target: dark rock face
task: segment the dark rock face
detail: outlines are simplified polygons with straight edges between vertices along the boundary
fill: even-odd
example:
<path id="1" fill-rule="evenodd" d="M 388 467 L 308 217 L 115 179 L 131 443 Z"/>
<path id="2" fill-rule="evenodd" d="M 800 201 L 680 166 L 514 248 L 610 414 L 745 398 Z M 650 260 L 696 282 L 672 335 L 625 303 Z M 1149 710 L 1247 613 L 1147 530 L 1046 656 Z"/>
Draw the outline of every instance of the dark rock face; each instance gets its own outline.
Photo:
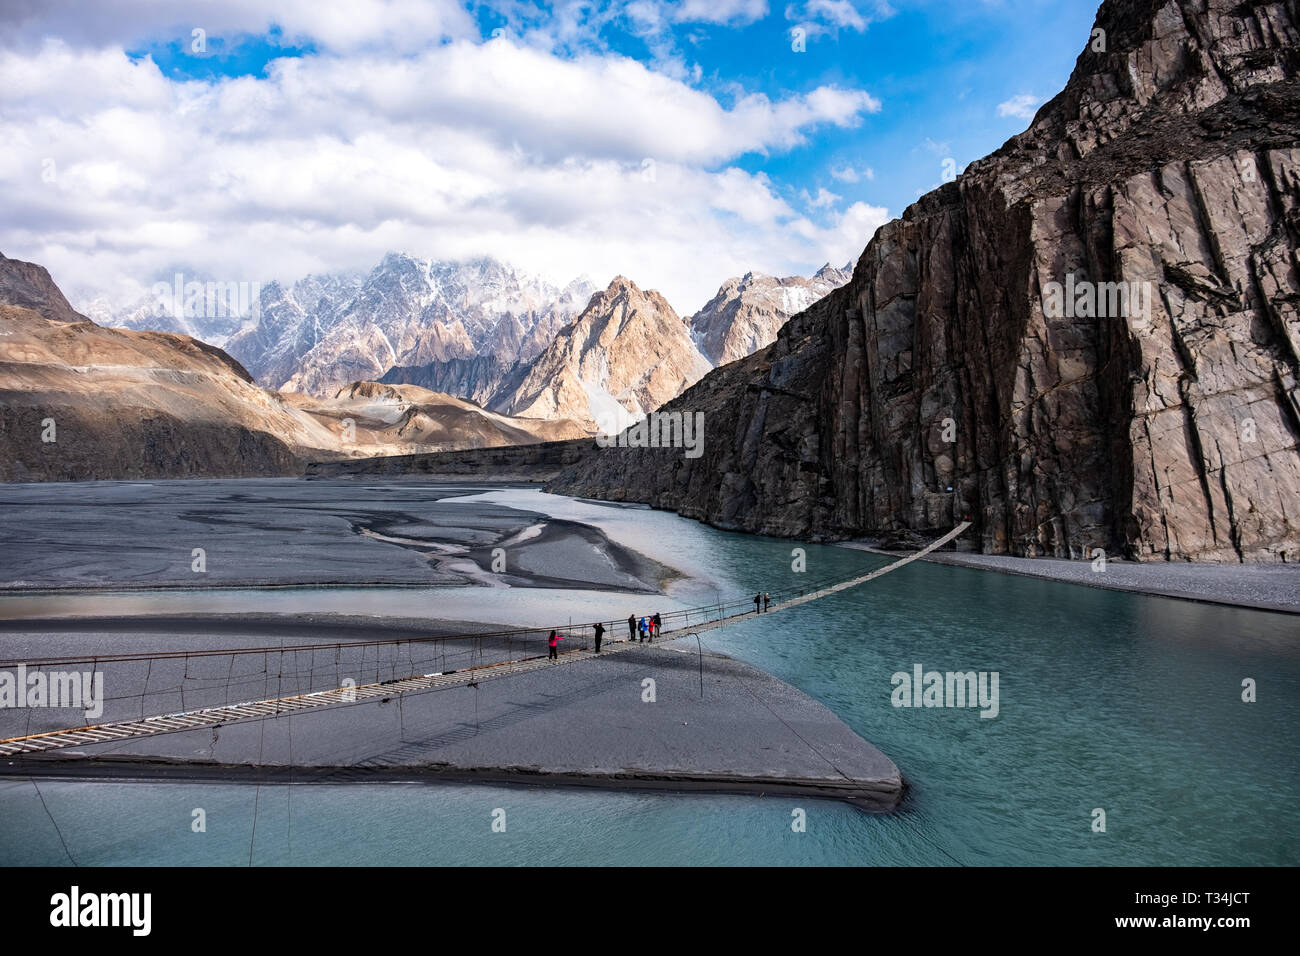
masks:
<path id="1" fill-rule="evenodd" d="M 0 473 L 0 481 L 74 481 L 211 477 L 286 476 L 302 474 L 303 462 L 292 449 L 268 433 L 247 428 L 236 422 L 192 422 L 155 409 L 131 409 L 139 418 L 121 415 L 108 426 L 107 418 L 121 410 L 110 405 L 104 413 L 74 404 L 47 404 L 40 408 L 10 405 L 10 395 L 0 390 L 0 429 L 6 437 L 0 444 L 9 455 Z M 48 418 L 58 422 L 58 444 L 41 444 L 39 440 L 15 441 L 8 435 L 39 436 Z"/>
<path id="2" fill-rule="evenodd" d="M 455 451 L 308 463 L 306 470 L 307 478 L 400 478 L 416 476 L 455 477 L 478 477 L 494 480 L 540 481 L 555 477 L 563 469 L 580 461 L 590 442 L 575 440 Z"/>
<path id="3" fill-rule="evenodd" d="M 492 355 L 476 355 L 469 358 L 456 358 L 415 366 L 393 366 L 378 381 L 384 384 L 408 384 L 468 399 L 486 407 L 504 384 L 514 368 Z"/>
<path id="4" fill-rule="evenodd" d="M 54 321 L 61 322 L 79 322 L 86 321 L 85 317 L 76 312 L 50 277 L 46 269 L 40 265 L 7 258 L 0 252 L 0 302 L 33 310 Z"/>
<path id="5" fill-rule="evenodd" d="M 1098 547 L 1144 559 L 1275 560 L 1300 555 L 1300 97 L 1300 4 L 1186 0 L 1109 0 L 1099 9 L 1095 31 L 1065 90 L 1042 108 L 1030 128 L 877 231 L 847 285 L 790 320 L 770 347 L 709 375 L 666 408 L 705 413 L 704 454 L 688 460 L 681 449 L 608 448 L 590 451 L 551 485 L 564 493 L 646 502 L 725 527 L 796 537 L 841 537 L 943 529 L 969 515 L 984 552 L 1081 557 Z"/>

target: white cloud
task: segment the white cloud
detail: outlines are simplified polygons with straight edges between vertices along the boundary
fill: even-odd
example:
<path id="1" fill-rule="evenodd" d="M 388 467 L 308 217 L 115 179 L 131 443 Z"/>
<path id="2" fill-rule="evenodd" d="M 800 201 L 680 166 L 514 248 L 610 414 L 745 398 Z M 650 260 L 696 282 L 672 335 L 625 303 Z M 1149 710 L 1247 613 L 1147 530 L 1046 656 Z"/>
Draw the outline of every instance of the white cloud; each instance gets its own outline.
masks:
<path id="1" fill-rule="evenodd" d="M 888 210 L 861 202 L 854 202 L 843 213 L 835 214 L 829 228 L 818 228 L 805 219 L 793 224 L 792 229 L 816 244 L 821 251 L 823 261 L 838 265 L 850 261 L 855 262 L 879 227 L 890 220 Z"/>
<path id="2" fill-rule="evenodd" d="M 891 219 L 887 209 L 856 201 L 836 220 L 834 234 L 824 241 L 829 250 L 828 261 L 837 262 L 856 259 L 878 228 Z"/>
<path id="3" fill-rule="evenodd" d="M 849 28 L 859 31 L 865 30 L 868 22 L 848 0 L 809 0 L 805 5 L 805 13 L 806 17 L 821 19 L 835 26 Z"/>
<path id="4" fill-rule="evenodd" d="M 655 71 L 676 79 L 698 83 L 703 75 L 702 66 L 688 61 L 689 49 L 708 36 L 707 26 L 744 27 L 765 17 L 769 11 L 766 0 L 606 0 L 564 0 L 547 6 L 506 0 L 487 4 L 508 21 L 502 32 L 533 48 L 568 55 L 593 52 L 606 53 L 610 49 L 608 30 L 619 29 L 643 41 L 649 53 L 649 62 Z M 689 31 L 672 29 L 686 26 L 695 27 Z M 686 41 L 685 51 L 679 44 L 679 38 Z"/>
<path id="5" fill-rule="evenodd" d="M 764 18 L 768 12 L 767 0 L 681 0 L 681 2 L 667 5 L 671 9 L 670 17 L 674 22 L 685 23 L 709 23 L 736 26 L 751 23 Z"/>
<path id="6" fill-rule="evenodd" d="M 1037 107 L 1041 102 L 1040 98 L 1032 94 L 1019 94 L 997 105 L 997 114 L 1001 117 L 1013 117 L 1028 121 L 1033 120 Z"/>
<path id="7" fill-rule="evenodd" d="M 142 0 L 86 3 L 82 0 L 20 0 L 0 6 L 0 39 L 0 45 L 37 45 L 47 36 L 59 36 L 71 45 L 107 48 L 128 46 L 143 40 L 165 43 L 178 40 L 188 49 L 194 28 L 203 29 L 209 41 L 223 39 L 233 43 L 244 35 L 262 35 L 277 26 L 286 43 L 311 42 L 319 49 L 350 51 L 373 48 L 410 52 L 445 39 L 477 36 L 477 29 L 467 9 L 453 0 L 350 0 L 345 4 L 325 3 L 318 0 L 279 0 L 272 6 L 262 0 L 191 0 L 184 4 Z"/>
<path id="8" fill-rule="evenodd" d="M 876 0 L 869 2 L 846 0 L 805 0 L 801 3 L 792 3 L 787 6 L 784 14 L 786 19 L 795 23 L 809 37 L 838 32 L 841 28 L 863 33 L 872 22 L 892 16 L 895 11 L 886 0 Z"/>
<path id="9" fill-rule="evenodd" d="M 669 23 L 692 24 L 709 24 L 733 26 L 742 26 L 758 21 L 768 14 L 767 0 L 674 0 L 634 0 L 622 5 L 621 13 L 642 31 L 660 31 Z"/>
<path id="10" fill-rule="evenodd" d="M 951 152 L 951 145 L 949 141 L 937 142 L 926 136 L 922 144 L 925 149 L 939 156 L 948 156 Z"/>
<path id="11" fill-rule="evenodd" d="M 621 56 L 588 54 L 567 60 L 502 39 L 483 44 L 455 41 L 396 58 L 366 50 L 274 60 L 264 75 L 207 82 L 170 80 L 147 58 L 134 62 L 118 48 L 78 48 L 58 42 L 0 51 L 0 206 L 6 210 L 5 254 L 45 263 L 68 289 L 88 294 L 148 285 L 177 268 L 226 280 L 294 279 L 309 272 L 367 268 L 389 249 L 444 259 L 489 254 L 563 281 L 585 272 L 600 280 L 621 272 L 662 291 L 684 313 L 699 307 L 726 277 L 755 269 L 777 274 L 804 272 L 865 246 L 877 209 L 856 204 L 826 227 L 811 224 L 786 202 L 765 176 L 727 165 L 743 153 L 794 149 L 820 128 L 851 126 L 881 105 L 865 91 L 826 87 L 775 101 L 759 94 L 740 95 L 726 108 L 711 96 Z"/>
<path id="12" fill-rule="evenodd" d="M 856 168 L 850 165 L 846 165 L 838 168 L 832 167 L 830 171 L 831 177 L 841 182 L 856 183 L 863 179 L 870 181 L 874 179 L 875 173 L 871 167 Z"/>
<path id="13" fill-rule="evenodd" d="M 829 191 L 824 188 L 819 188 L 816 195 L 812 195 L 806 190 L 801 191 L 801 197 L 807 206 L 815 209 L 829 208 L 834 206 L 842 197 Z"/>

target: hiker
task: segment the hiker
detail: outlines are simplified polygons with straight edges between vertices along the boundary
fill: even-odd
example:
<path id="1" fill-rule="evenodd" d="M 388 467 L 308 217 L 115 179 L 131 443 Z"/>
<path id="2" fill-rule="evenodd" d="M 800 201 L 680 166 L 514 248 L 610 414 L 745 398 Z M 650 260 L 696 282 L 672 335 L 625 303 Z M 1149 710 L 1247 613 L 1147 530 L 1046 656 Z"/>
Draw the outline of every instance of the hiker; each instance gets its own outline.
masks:
<path id="1" fill-rule="evenodd" d="M 656 612 L 651 621 L 652 626 L 651 635 L 652 639 L 659 635 L 662 623 L 660 614 Z"/>
<path id="2" fill-rule="evenodd" d="M 636 620 L 634 615 L 630 615 L 628 619 L 629 637 L 629 642 L 634 642 L 636 638 Z"/>
<path id="3" fill-rule="evenodd" d="M 753 601 L 755 605 L 755 613 L 761 613 L 761 600 L 762 596 L 761 593 L 755 595 Z"/>
<path id="4" fill-rule="evenodd" d="M 558 660 L 558 641 L 562 639 L 556 630 L 552 630 L 549 637 L 549 659 Z"/>
<path id="5" fill-rule="evenodd" d="M 770 594 L 767 592 L 763 592 L 763 601 L 764 611 L 766 612 L 770 605 Z"/>
<path id="6" fill-rule="evenodd" d="M 641 617 L 639 622 L 640 642 L 644 643 L 646 641 L 649 625 L 647 618 L 643 616 Z"/>
<path id="7" fill-rule="evenodd" d="M 599 654 L 600 652 L 602 637 L 605 630 L 602 623 L 598 622 L 593 625 L 594 631 L 595 653 Z"/>

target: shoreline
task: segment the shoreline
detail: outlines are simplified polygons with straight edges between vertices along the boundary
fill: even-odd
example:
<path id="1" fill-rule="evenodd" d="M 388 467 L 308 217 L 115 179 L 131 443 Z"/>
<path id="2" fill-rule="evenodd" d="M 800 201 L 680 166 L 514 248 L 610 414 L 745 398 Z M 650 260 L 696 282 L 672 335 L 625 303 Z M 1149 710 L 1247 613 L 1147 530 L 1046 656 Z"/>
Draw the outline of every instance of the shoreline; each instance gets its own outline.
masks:
<path id="1" fill-rule="evenodd" d="M 679 576 L 677 570 L 606 537 L 598 528 L 524 508 L 467 499 L 516 486 L 508 482 L 384 483 L 381 490 L 350 481 L 262 480 L 251 483 L 203 479 L 180 485 L 108 481 L 82 485 L 75 495 L 46 483 L 13 486 L 6 493 L 6 512 L 0 530 L 7 543 L 0 565 L 0 597 L 111 593 L 216 593 L 246 590 L 273 592 L 396 588 L 431 592 L 486 583 L 542 590 L 582 590 L 654 595 Z M 495 564 L 509 550 L 509 565 Z M 70 539 L 80 543 L 72 552 L 65 545 Z"/>
<path id="2" fill-rule="evenodd" d="M 284 786 L 340 786 L 390 783 L 433 786 L 463 784 L 516 788 L 715 795 L 795 797 L 845 802 L 865 812 L 880 813 L 898 810 L 907 793 L 905 780 L 898 790 L 884 784 L 850 786 L 833 779 L 750 777 L 720 773 L 587 773 L 543 770 L 524 766 L 475 768 L 431 765 L 406 767 L 306 766 L 274 766 L 163 759 L 102 758 L 30 758 L 20 764 L 0 767 L 0 780 L 33 778 L 74 782 L 172 783 Z"/>
<path id="3" fill-rule="evenodd" d="M 1150 563 L 1108 559 L 1105 572 L 1092 572 L 1090 561 L 1049 558 L 1032 558 L 949 551 L 932 553 L 918 560 L 944 565 L 1101 589 L 1265 612 L 1300 615 L 1300 565 L 1199 563 Z M 896 558 L 907 553 L 885 550 L 860 540 L 834 542 L 835 546 Z"/>

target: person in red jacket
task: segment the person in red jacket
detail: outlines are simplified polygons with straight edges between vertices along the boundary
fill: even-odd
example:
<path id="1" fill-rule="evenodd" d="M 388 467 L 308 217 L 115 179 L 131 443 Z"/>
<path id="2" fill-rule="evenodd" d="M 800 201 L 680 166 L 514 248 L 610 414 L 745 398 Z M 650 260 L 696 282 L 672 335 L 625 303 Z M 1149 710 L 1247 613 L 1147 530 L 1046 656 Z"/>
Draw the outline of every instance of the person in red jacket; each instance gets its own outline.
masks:
<path id="1" fill-rule="evenodd" d="M 553 659 L 558 660 L 558 642 L 562 639 L 556 630 L 552 630 L 549 637 L 549 659 Z"/>

